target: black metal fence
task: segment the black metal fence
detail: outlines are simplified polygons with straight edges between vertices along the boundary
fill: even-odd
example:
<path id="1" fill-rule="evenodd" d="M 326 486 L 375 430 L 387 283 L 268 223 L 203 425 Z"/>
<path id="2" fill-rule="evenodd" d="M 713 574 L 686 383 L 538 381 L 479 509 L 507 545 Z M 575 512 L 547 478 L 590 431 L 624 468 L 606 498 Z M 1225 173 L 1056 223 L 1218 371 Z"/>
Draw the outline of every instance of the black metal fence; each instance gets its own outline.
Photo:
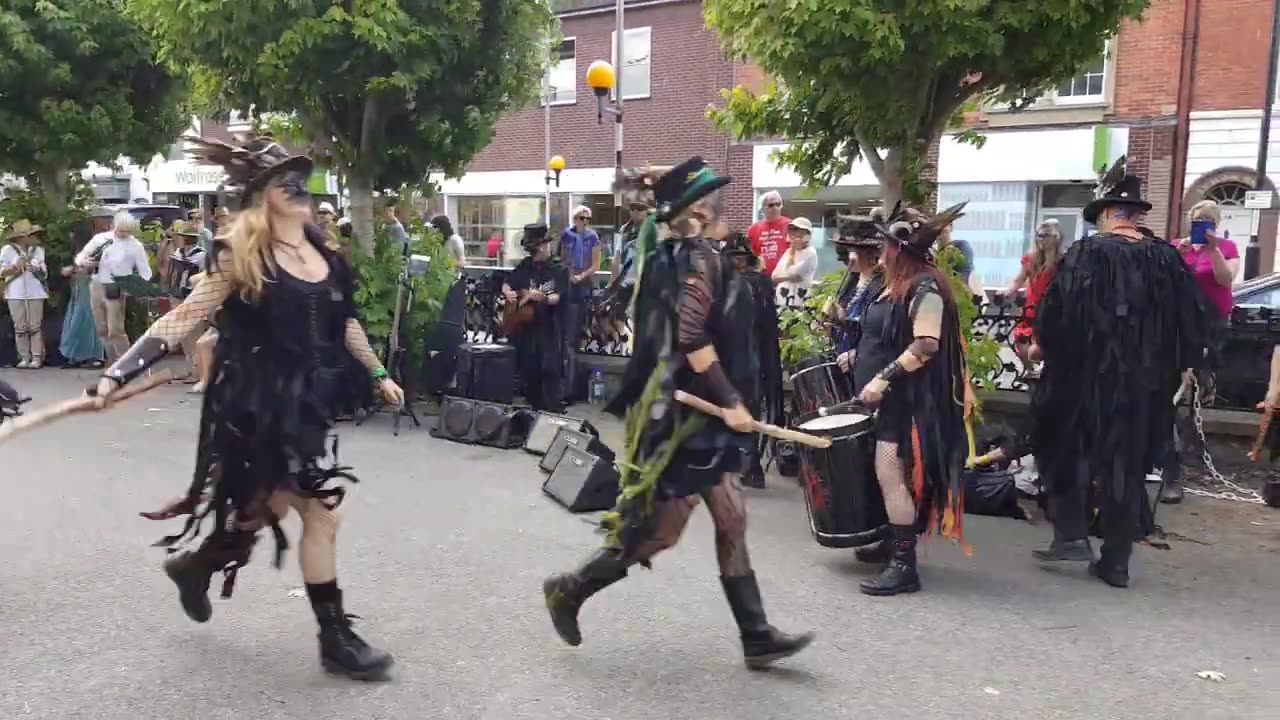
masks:
<path id="1" fill-rule="evenodd" d="M 1251 408 L 1265 395 L 1272 349 L 1280 338 L 1280 314 L 1236 312 L 1228 329 L 1216 374 L 1216 406 L 1227 408 Z M 1008 296 L 976 298 L 981 311 L 973 323 L 977 336 L 994 339 L 999 346 L 1002 369 L 992 385 L 994 390 L 1027 391 L 1026 370 L 1014 351 L 1013 331 L 1022 315 L 1021 304 Z M 598 273 L 596 280 L 596 296 L 590 312 L 585 314 L 583 331 L 584 343 L 579 351 L 586 354 L 625 357 L 630 355 L 629 343 L 631 331 L 625 310 L 606 290 L 611 278 L 607 273 Z M 490 342 L 503 340 L 501 329 L 502 302 L 501 287 L 508 268 L 467 267 L 465 272 L 467 301 L 466 326 L 468 342 Z"/>

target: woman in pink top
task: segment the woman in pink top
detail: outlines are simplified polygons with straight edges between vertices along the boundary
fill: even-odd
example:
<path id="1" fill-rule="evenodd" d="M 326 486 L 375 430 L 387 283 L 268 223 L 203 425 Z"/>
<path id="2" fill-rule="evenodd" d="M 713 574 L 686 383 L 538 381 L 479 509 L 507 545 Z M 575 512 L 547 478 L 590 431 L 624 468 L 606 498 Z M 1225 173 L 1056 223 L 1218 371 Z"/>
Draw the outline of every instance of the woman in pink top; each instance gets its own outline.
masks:
<path id="1" fill-rule="evenodd" d="M 1216 311 L 1215 317 L 1224 325 L 1230 315 L 1233 304 L 1232 285 L 1239 266 L 1239 250 L 1233 242 L 1219 235 L 1216 229 L 1221 223 L 1221 212 L 1216 203 L 1206 199 L 1194 205 L 1189 212 L 1190 221 L 1206 220 L 1212 222 L 1215 227 L 1208 232 L 1205 244 L 1193 245 L 1188 237 L 1178 241 L 1178 247 L 1185 261 L 1194 274 L 1198 285 L 1204 293 L 1206 298 Z"/>

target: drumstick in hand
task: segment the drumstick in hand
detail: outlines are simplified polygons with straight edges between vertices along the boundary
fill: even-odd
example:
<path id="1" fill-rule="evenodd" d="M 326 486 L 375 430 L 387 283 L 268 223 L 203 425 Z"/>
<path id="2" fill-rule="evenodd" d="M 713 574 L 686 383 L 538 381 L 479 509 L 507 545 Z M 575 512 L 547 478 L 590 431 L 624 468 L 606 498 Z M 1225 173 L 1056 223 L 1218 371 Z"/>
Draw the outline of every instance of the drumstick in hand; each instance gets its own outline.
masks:
<path id="1" fill-rule="evenodd" d="M 780 439 L 795 442 L 819 449 L 830 448 L 832 443 L 829 439 L 753 420 L 753 431 Z M 724 409 L 706 400 L 683 391 L 677 390 L 674 395 L 675 399 L 682 404 L 712 416 L 723 418 Z"/>
<path id="2" fill-rule="evenodd" d="M 1255 442 L 1248 454 L 1249 460 L 1256 462 L 1260 459 L 1274 415 L 1273 412 L 1268 411 L 1264 415 L 1261 421 Z"/>

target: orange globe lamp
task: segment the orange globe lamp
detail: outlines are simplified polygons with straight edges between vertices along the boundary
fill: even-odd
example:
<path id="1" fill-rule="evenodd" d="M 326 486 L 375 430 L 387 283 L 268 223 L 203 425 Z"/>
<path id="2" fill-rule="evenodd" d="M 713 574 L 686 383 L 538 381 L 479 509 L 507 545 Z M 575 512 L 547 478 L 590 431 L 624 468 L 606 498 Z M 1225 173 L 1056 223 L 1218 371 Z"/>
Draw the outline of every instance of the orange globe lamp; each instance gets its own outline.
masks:
<path id="1" fill-rule="evenodd" d="M 608 61 L 598 60 L 589 65 L 586 75 L 586 80 L 597 96 L 602 97 L 606 95 L 614 88 L 616 79 L 615 69 Z"/>

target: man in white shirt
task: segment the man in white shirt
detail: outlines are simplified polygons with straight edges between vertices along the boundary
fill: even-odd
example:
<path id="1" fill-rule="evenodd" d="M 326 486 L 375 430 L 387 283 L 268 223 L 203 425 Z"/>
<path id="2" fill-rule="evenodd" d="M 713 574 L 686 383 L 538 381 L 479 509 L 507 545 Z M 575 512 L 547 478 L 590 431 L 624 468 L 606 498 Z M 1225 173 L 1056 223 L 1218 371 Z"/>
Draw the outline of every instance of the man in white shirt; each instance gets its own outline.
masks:
<path id="1" fill-rule="evenodd" d="M 5 245 L 0 251 L 0 281 L 14 327 L 19 362 L 16 367 L 20 369 L 39 369 L 43 364 L 45 349 L 41 330 L 44 303 L 48 296 L 45 284 L 47 276 L 44 249 L 37 244 L 44 229 L 22 218 L 14 223 Z"/>
<path id="2" fill-rule="evenodd" d="M 76 257 L 76 266 L 93 270 L 91 286 L 91 305 L 98 334 L 107 352 L 107 364 L 111 364 L 129 348 L 129 341 L 125 328 L 125 297 L 115 279 L 135 274 L 146 280 L 153 278 L 150 263 L 145 247 L 135 236 L 138 226 L 137 220 L 128 212 L 122 211 L 114 217 L 112 231 L 100 233 L 90 240 Z"/>
<path id="3" fill-rule="evenodd" d="M 803 305 L 817 273 L 818 261 L 816 250 L 811 247 L 812 224 L 809 219 L 801 217 L 790 221 L 788 228 L 789 248 L 779 261 L 771 276 L 777 288 L 776 302 L 779 307 L 799 307 Z"/>

